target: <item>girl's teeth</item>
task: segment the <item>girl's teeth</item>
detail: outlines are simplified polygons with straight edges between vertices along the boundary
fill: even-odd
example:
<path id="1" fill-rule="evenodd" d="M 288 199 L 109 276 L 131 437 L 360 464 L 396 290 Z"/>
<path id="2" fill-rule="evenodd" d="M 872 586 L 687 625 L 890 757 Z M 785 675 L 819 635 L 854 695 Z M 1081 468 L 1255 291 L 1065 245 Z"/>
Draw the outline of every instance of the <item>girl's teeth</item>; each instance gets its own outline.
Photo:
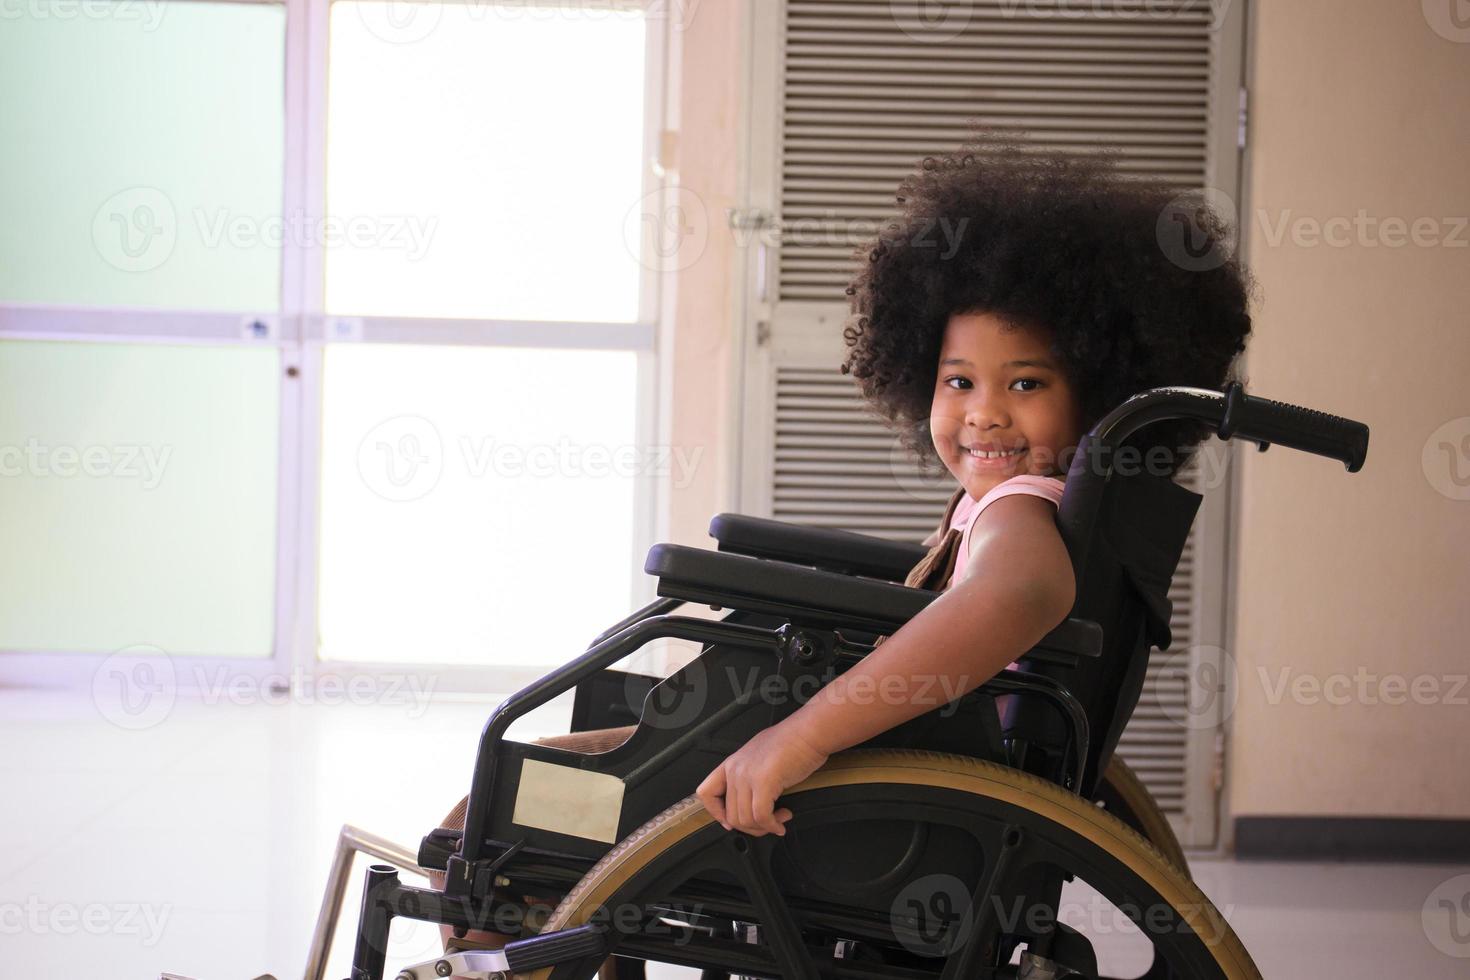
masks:
<path id="1" fill-rule="evenodd" d="M 969 450 L 971 455 L 983 458 L 999 458 L 1016 455 L 1023 451 L 1020 449 L 1003 452 L 996 452 L 976 450 Z"/>

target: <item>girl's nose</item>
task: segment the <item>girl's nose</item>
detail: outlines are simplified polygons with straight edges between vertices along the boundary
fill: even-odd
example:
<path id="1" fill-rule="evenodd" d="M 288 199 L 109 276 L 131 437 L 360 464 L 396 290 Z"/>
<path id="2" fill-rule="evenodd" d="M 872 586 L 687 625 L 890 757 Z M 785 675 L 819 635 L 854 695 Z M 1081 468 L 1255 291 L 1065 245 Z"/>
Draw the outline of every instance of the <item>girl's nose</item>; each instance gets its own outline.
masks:
<path id="1" fill-rule="evenodd" d="M 1010 424 L 1010 419 L 1003 405 L 997 399 L 978 396 L 967 406 L 965 422 L 969 428 L 981 431 L 994 428 L 1007 428 Z"/>

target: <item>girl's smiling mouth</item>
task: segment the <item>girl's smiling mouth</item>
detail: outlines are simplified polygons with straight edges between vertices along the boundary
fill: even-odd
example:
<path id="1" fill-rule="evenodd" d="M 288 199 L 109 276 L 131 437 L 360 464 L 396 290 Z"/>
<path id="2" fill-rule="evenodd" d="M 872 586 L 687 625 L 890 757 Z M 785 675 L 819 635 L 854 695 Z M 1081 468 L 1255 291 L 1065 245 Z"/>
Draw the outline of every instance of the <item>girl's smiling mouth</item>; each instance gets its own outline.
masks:
<path id="1" fill-rule="evenodd" d="M 978 443 L 972 446 L 960 446 L 961 455 L 977 467 L 998 469 L 1007 467 L 1027 451 L 1024 447 L 1017 447 L 1007 450 L 995 445 L 987 445 Z"/>

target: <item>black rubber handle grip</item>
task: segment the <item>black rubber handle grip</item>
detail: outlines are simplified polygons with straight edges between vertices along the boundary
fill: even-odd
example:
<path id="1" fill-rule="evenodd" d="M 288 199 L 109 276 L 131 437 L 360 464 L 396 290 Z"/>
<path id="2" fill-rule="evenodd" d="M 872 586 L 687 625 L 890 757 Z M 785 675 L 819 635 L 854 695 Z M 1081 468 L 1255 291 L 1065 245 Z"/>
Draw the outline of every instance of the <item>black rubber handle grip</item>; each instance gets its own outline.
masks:
<path id="1" fill-rule="evenodd" d="M 1217 434 L 1223 439 L 1238 437 L 1265 443 L 1278 444 L 1343 462 L 1349 472 L 1357 472 L 1365 461 L 1369 438 L 1369 428 L 1360 422 L 1308 408 L 1245 394 L 1239 383 L 1231 383 L 1226 390 L 1226 408 Z"/>
<path id="2" fill-rule="evenodd" d="M 508 943 L 504 947 L 506 961 L 512 972 L 523 973 L 540 967 L 553 965 L 566 960 L 589 956 L 600 956 L 607 948 L 607 942 L 602 930 L 596 925 L 589 924 Z"/>

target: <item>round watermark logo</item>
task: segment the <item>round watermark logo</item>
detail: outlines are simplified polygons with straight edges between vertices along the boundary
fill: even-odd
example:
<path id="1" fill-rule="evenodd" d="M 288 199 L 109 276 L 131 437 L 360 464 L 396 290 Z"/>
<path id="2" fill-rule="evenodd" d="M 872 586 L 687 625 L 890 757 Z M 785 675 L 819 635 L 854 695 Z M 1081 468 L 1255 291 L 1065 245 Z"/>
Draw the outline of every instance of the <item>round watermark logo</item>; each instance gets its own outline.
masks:
<path id="1" fill-rule="evenodd" d="M 95 212 L 92 227 L 93 243 L 99 254 L 108 264 L 124 272 L 135 273 L 151 271 L 164 264 L 170 257 L 176 245 L 178 234 L 177 215 L 171 199 L 157 187 L 135 186 L 119 192 L 106 200 Z"/>
<path id="2" fill-rule="evenodd" d="M 379 40 L 392 44 L 411 44 L 424 40 L 438 28 L 443 14 L 442 3 L 438 0 L 375 0 L 375 2 L 363 2 L 354 4 L 359 17 L 367 31 Z"/>
<path id="3" fill-rule="evenodd" d="M 1444 881 L 1429 894 L 1421 908 L 1421 920 L 1425 936 L 1435 948 L 1445 955 L 1456 958 L 1470 958 L 1470 874 L 1461 874 Z"/>
<path id="4" fill-rule="evenodd" d="M 1441 37 L 1456 43 L 1470 43 L 1470 11 L 1463 0 L 1420 0 L 1424 18 L 1432 30 Z"/>
<path id="5" fill-rule="evenodd" d="M 709 240 L 710 228 L 708 209 L 700 196 L 687 188 L 677 187 L 652 191 L 637 200 L 625 214 L 623 227 L 624 245 L 643 268 L 659 273 L 680 271 L 689 268 L 702 257 Z"/>
<path id="6" fill-rule="evenodd" d="M 634 675 L 630 674 L 625 682 L 625 701 L 635 715 L 640 717 L 643 724 L 655 729 L 670 730 L 685 727 L 698 719 L 707 703 L 709 689 L 708 676 L 702 658 L 696 658 L 658 683 L 644 695 L 642 682 Z"/>
<path id="7" fill-rule="evenodd" d="M 907 37 L 922 43 L 942 43 L 952 40 L 962 34 L 971 21 L 974 4 L 969 0 L 890 0 L 890 15 L 894 22 Z"/>
<path id="8" fill-rule="evenodd" d="M 1175 265 L 1187 271 L 1209 271 L 1225 265 L 1236 252 L 1238 208 L 1232 197 L 1217 188 L 1203 188 L 1175 196 L 1161 211 L 1156 222 L 1156 238 L 1166 257 Z M 1218 238 L 1212 230 L 1215 225 L 1212 215 L 1224 225 L 1224 234 Z"/>
<path id="9" fill-rule="evenodd" d="M 888 456 L 888 470 L 898 488 L 911 499 L 925 501 L 936 501 L 935 520 L 942 516 L 946 501 L 956 488 L 956 479 L 943 463 L 926 459 L 921 463 L 896 432 L 891 438 Z M 927 432 L 920 433 L 915 429 L 918 438 L 928 438 Z"/>
<path id="10" fill-rule="evenodd" d="M 968 913 L 972 891 L 959 877 L 949 874 L 930 874 L 911 882 L 896 897 L 890 909 L 891 923 L 902 946 L 916 955 L 928 957 L 948 956 L 963 945 L 970 935 L 970 918 Z"/>
<path id="11" fill-rule="evenodd" d="M 92 699 L 97 709 L 109 722 L 123 729 L 135 731 L 152 728 L 167 719 L 175 704 L 178 686 L 174 664 L 167 652 L 156 646 L 141 644 L 120 649 L 109 656 L 99 666 L 92 677 Z"/>
<path id="12" fill-rule="evenodd" d="M 1438 493 L 1452 500 L 1470 500 L 1470 417 L 1460 417 L 1446 422 L 1433 431 L 1424 444 L 1421 455 L 1422 468 L 1429 483 Z"/>
<path id="13" fill-rule="evenodd" d="M 376 426 L 365 435 L 358 448 L 358 469 L 364 484 L 377 495 L 389 501 L 404 502 L 420 499 L 432 491 L 438 484 L 444 468 L 443 442 L 436 425 L 421 416 L 404 415 L 389 419 Z"/>
<path id="14" fill-rule="evenodd" d="M 1236 668 L 1233 656 L 1223 648 L 1207 645 L 1194 645 L 1167 655 L 1157 671 L 1155 693 L 1158 707 L 1165 716 L 1188 730 L 1213 728 L 1232 715 L 1237 699 L 1236 685 L 1231 682 Z"/>

